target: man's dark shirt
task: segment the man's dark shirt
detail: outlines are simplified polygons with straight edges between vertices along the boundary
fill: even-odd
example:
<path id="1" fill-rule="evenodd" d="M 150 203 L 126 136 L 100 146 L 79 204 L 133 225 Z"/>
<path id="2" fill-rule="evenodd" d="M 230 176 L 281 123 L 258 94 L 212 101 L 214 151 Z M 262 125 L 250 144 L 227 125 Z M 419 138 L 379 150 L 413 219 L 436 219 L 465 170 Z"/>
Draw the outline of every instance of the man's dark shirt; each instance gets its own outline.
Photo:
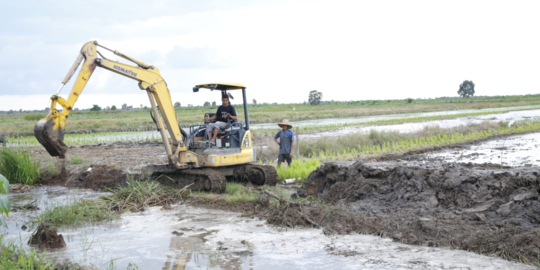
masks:
<path id="1" fill-rule="evenodd" d="M 216 119 L 217 121 L 226 122 L 226 123 L 228 122 L 228 118 L 227 113 L 229 113 L 233 116 L 237 116 L 236 112 L 233 106 L 232 105 L 228 105 L 227 107 L 222 106 L 218 107 L 218 109 L 216 113 L 217 117 Z M 230 119 L 233 120 L 230 122 L 234 122 L 234 120 Z"/>

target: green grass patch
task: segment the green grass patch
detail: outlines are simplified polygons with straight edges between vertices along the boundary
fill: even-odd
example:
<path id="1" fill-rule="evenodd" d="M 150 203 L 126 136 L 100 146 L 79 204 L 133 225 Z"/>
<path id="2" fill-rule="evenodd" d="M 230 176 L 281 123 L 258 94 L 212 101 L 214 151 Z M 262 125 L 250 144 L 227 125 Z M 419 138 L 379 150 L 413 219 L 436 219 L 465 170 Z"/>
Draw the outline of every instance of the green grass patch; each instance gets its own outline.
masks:
<path id="1" fill-rule="evenodd" d="M 255 193 L 247 189 L 244 185 L 240 183 L 228 182 L 226 185 L 225 195 L 223 199 L 225 201 L 229 203 L 243 203 L 256 200 Z"/>
<path id="2" fill-rule="evenodd" d="M 28 152 L 20 148 L 7 148 L 5 147 L 0 149 L 0 174 L 4 175 L 12 183 L 20 183 L 28 185 L 33 185 L 40 177 L 39 162 L 35 161 Z"/>
<path id="3" fill-rule="evenodd" d="M 36 252 L 35 250 L 27 251 L 23 248 L 14 244 L 12 241 L 6 241 L 0 237 L 0 269 L 10 269 L 33 270 L 54 270 L 56 265 L 44 256 Z"/>
<path id="4" fill-rule="evenodd" d="M 226 189 L 224 194 L 218 194 L 202 192 L 193 192 L 192 196 L 196 198 L 201 199 L 208 201 L 223 201 L 232 204 L 238 204 L 248 202 L 254 202 L 256 199 L 256 195 L 258 191 L 247 187 L 242 183 L 230 182 L 226 182 Z"/>
<path id="5" fill-rule="evenodd" d="M 485 123 L 478 125 L 472 125 L 464 127 L 444 129 L 438 128 L 425 128 L 421 132 L 409 133 L 372 131 L 368 134 L 358 133 L 332 138 L 323 138 L 311 141 L 306 141 L 302 144 L 300 149 L 301 155 L 307 156 L 324 161 L 351 160 L 365 159 L 383 156 L 389 154 L 402 154 L 407 152 L 434 148 L 487 139 L 494 136 L 540 131 L 540 119 L 527 120 L 516 121 L 510 128 L 506 122 L 494 123 Z"/>
<path id="6" fill-rule="evenodd" d="M 38 121 L 46 116 L 42 113 L 26 113 L 28 114 L 24 114 L 24 120 L 31 121 Z"/>
<path id="7" fill-rule="evenodd" d="M 63 227 L 78 227 L 83 225 L 92 224 L 108 221 L 113 221 L 118 219 L 119 215 L 116 211 L 112 211 L 109 204 L 104 199 L 100 199 L 96 200 L 85 200 L 75 201 L 66 205 L 55 206 L 55 207 L 46 209 L 38 218 L 38 223 L 47 223 Z"/>
<path id="8" fill-rule="evenodd" d="M 291 167 L 289 167 L 285 164 L 282 164 L 282 166 L 276 168 L 280 180 L 289 179 L 293 178 L 297 180 L 296 183 L 301 183 L 305 181 L 311 172 L 315 170 L 320 165 L 320 161 L 317 159 L 309 159 L 307 160 L 295 160 L 291 163 Z"/>
<path id="9" fill-rule="evenodd" d="M 83 163 L 84 161 L 85 160 L 79 157 L 73 157 L 69 162 L 68 164 L 71 165 L 78 165 Z"/>
<path id="10" fill-rule="evenodd" d="M 141 211 L 148 207 L 164 205 L 169 205 L 178 201 L 187 196 L 187 191 L 183 189 L 177 189 L 165 187 L 154 181 L 137 181 L 129 178 L 126 186 L 112 189 L 113 194 L 109 196 L 105 196 L 95 200 L 78 200 L 66 205 L 61 205 L 46 209 L 42 214 L 37 217 L 37 222 L 45 222 L 60 227 L 79 227 L 81 225 L 115 221 L 119 218 L 120 214 L 129 211 Z"/>

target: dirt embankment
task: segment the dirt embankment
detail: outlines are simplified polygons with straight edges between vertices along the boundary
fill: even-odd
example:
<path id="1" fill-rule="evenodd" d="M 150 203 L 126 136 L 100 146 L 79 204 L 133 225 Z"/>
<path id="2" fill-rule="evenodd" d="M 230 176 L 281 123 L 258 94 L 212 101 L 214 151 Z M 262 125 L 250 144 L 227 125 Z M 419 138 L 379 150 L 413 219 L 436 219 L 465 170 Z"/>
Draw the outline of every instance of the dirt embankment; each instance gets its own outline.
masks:
<path id="1" fill-rule="evenodd" d="M 103 165 L 91 165 L 88 169 L 80 171 L 69 176 L 68 180 L 65 184 L 69 187 L 86 188 L 90 188 L 98 190 L 115 187 L 119 185 L 124 185 L 126 182 L 127 175 L 120 170 Z"/>
<path id="2" fill-rule="evenodd" d="M 297 194 L 301 196 L 316 196 L 326 201 L 344 205 L 346 209 L 333 218 L 338 222 L 327 228 L 329 232 L 345 233 L 354 232 L 373 234 L 389 237 L 397 241 L 409 244 L 449 247 L 473 251 L 485 254 L 495 254 L 501 257 L 528 262 L 538 262 L 540 257 L 540 168 L 500 168 L 483 165 L 432 163 L 396 161 L 367 163 L 357 162 L 348 166 L 329 163 L 314 170 Z M 341 214 L 348 211 L 349 215 Z"/>

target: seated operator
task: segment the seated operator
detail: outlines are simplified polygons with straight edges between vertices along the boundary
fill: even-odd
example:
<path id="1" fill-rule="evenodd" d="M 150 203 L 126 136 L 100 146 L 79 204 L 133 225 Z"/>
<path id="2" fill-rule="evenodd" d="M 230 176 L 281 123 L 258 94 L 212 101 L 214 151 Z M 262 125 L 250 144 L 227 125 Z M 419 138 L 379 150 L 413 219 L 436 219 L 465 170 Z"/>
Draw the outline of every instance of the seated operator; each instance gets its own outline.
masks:
<path id="1" fill-rule="evenodd" d="M 238 120 L 236 112 L 233 106 L 229 104 L 229 98 L 227 94 L 222 95 L 222 105 L 218 107 L 217 111 L 215 115 L 209 118 L 205 118 L 204 121 L 207 122 L 212 121 L 217 119 L 216 123 L 211 123 L 207 124 L 206 131 L 206 135 L 211 141 L 215 143 L 216 138 L 219 131 L 220 130 L 226 129 L 230 127 L 229 118 L 234 121 Z"/>

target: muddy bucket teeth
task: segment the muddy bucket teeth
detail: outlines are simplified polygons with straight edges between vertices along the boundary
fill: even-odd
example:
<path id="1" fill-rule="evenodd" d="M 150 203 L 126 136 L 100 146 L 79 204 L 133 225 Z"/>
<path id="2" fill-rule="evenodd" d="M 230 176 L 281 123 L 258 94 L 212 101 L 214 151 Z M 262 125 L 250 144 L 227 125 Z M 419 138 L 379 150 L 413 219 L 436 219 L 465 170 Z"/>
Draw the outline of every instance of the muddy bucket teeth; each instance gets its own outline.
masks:
<path id="1" fill-rule="evenodd" d="M 34 129 L 34 134 L 37 139 L 45 148 L 51 156 L 57 156 L 64 159 L 68 148 L 63 142 L 64 136 L 64 131 L 60 128 L 54 129 L 54 119 L 50 118 L 52 119 L 47 120 L 43 119 L 39 121 L 36 125 Z"/>

